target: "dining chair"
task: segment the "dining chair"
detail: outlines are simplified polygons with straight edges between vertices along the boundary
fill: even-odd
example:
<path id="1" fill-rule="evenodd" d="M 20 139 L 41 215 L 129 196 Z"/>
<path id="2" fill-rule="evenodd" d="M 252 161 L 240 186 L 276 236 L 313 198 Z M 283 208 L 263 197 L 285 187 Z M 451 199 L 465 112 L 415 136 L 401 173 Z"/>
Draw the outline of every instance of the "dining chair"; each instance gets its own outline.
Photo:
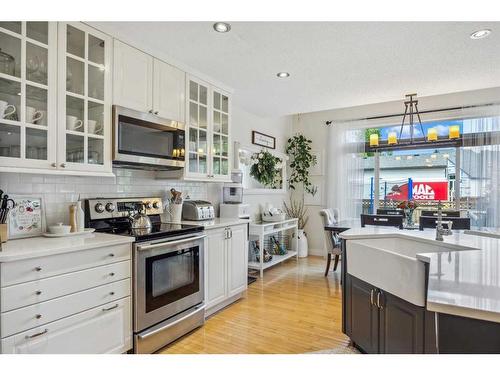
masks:
<path id="1" fill-rule="evenodd" d="M 403 216 L 397 215 L 386 215 L 364 214 L 360 214 L 361 223 L 361 227 L 365 227 L 367 225 L 377 226 L 381 226 L 398 227 L 399 229 L 403 229 Z"/>
<path id="2" fill-rule="evenodd" d="M 332 257 L 335 257 L 333 271 L 336 271 L 338 264 L 341 252 L 340 244 L 340 240 L 336 234 L 329 230 L 324 230 L 324 245 L 327 250 L 327 263 L 325 272 L 325 276 L 327 276 L 330 268 Z M 336 223 L 339 219 L 339 209 L 323 209 L 319 211 L 322 220 L 323 227 Z"/>

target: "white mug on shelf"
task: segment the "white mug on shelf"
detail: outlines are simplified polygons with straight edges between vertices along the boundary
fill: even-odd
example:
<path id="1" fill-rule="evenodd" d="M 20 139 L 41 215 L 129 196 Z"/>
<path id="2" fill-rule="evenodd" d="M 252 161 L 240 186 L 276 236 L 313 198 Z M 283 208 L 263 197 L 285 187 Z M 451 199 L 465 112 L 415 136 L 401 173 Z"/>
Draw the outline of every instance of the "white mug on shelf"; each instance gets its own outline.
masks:
<path id="1" fill-rule="evenodd" d="M 43 113 L 40 111 L 36 110 L 36 108 L 28 106 L 26 106 L 26 122 L 31 123 L 35 123 L 43 118 Z"/>
<path id="2" fill-rule="evenodd" d="M 41 113 L 41 115 L 40 119 L 36 120 L 36 124 L 39 125 L 47 125 L 47 111 L 43 110 L 41 110 L 37 111 Z"/>
<path id="3" fill-rule="evenodd" d="M 79 129 L 83 126 L 83 122 L 75 116 L 66 115 L 66 124 L 67 130 L 75 131 Z"/>
<path id="4" fill-rule="evenodd" d="M 15 113 L 16 112 L 16 108 L 14 105 L 10 105 L 8 102 L 0 100 L 0 118 L 2 118 L 2 119 L 11 115 Z"/>
<path id="5" fill-rule="evenodd" d="M 95 120 L 88 120 L 88 133 L 95 134 L 100 134 L 103 128 L 101 125 L 97 125 L 97 121 Z"/>

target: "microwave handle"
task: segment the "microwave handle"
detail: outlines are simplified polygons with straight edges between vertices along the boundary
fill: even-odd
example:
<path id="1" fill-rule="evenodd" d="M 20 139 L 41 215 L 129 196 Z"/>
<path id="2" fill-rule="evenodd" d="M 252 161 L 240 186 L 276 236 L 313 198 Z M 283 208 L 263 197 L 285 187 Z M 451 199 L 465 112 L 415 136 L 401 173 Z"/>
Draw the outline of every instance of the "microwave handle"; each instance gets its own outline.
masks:
<path id="1" fill-rule="evenodd" d="M 164 242 L 151 245 L 137 246 L 137 251 L 147 250 L 173 245 L 175 245 L 196 240 L 202 239 L 206 237 L 206 235 L 200 235 L 202 236 L 197 236 L 169 242 Z"/>

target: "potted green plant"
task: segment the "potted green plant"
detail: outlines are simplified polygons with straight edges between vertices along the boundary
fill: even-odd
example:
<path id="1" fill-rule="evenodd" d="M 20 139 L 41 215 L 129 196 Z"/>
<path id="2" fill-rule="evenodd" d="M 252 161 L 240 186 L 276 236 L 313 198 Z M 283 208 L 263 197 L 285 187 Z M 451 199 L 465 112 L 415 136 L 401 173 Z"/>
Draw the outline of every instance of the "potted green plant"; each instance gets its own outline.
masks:
<path id="1" fill-rule="evenodd" d="M 284 201 L 284 209 L 289 217 L 298 219 L 298 247 L 299 257 L 307 257 L 308 253 L 308 246 L 307 237 L 304 228 L 308 221 L 307 210 L 304 203 L 304 194 L 310 194 L 314 196 L 318 189 L 310 182 L 309 169 L 317 163 L 316 156 L 312 154 L 312 150 L 311 145 L 312 141 L 299 133 L 288 139 L 285 151 L 290 159 L 290 175 L 288 179 L 288 186 L 292 191 L 302 184 L 302 196 L 300 200 L 294 200 L 290 195 L 290 203 L 288 206 Z"/>
<path id="2" fill-rule="evenodd" d="M 270 188 L 280 188 L 282 183 L 281 176 L 282 161 L 280 158 L 273 155 L 265 149 L 261 151 L 253 154 L 251 158 L 251 162 L 250 175 L 263 185 Z"/>

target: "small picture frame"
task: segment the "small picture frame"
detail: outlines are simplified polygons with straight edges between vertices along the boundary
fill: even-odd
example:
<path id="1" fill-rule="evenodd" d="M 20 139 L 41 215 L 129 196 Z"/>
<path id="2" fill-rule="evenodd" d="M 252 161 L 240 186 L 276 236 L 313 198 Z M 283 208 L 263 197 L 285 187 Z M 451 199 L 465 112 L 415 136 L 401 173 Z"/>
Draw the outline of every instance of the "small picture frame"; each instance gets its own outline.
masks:
<path id="1" fill-rule="evenodd" d="M 18 196 L 11 196 L 15 203 L 15 206 L 9 211 L 9 238 L 11 239 L 41 236 L 45 231 L 45 216 L 42 196 L 24 196 L 20 195 Z"/>
<path id="2" fill-rule="evenodd" d="M 276 138 L 272 136 L 261 133 L 256 131 L 252 131 L 252 144 L 272 149 L 276 149 Z"/>

